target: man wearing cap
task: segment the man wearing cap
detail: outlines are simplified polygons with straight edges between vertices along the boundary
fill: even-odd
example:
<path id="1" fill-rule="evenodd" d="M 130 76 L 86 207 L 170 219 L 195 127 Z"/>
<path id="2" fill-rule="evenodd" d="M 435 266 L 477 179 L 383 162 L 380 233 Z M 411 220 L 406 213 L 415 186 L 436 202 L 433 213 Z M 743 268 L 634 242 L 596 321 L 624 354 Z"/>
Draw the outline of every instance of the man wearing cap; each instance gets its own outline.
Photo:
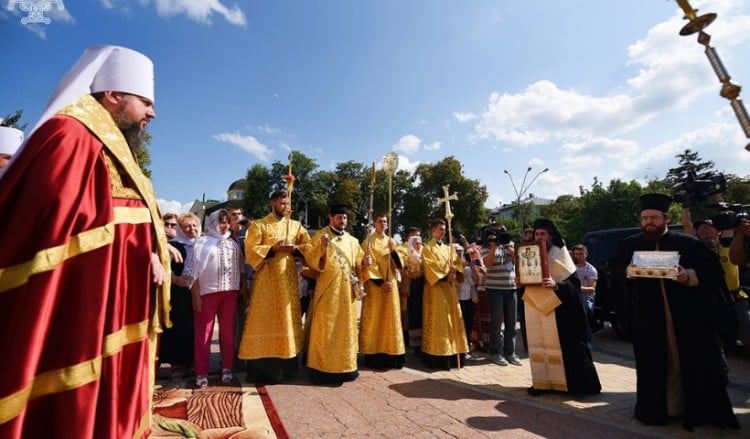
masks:
<path id="1" fill-rule="evenodd" d="M 164 230 L 151 184 L 138 167 L 131 149 L 139 143 L 148 122 L 155 117 L 153 63 L 144 55 L 124 47 L 98 46 L 87 49 L 59 84 L 31 135 L 0 179 L 0 249 L 0 372 L 0 438 L 45 437 L 141 437 L 148 434 L 155 359 L 155 338 L 162 324 L 169 326 L 169 278 L 165 276 L 169 258 Z"/>
<path id="2" fill-rule="evenodd" d="M 0 126 L 0 172 L 4 169 L 23 141 L 24 136 L 22 131 L 16 128 L 3 126 Z"/>
<path id="3" fill-rule="evenodd" d="M 529 357 L 532 375 L 532 385 L 528 390 L 529 394 L 536 396 L 546 391 L 557 391 L 575 394 L 596 394 L 602 390 L 587 341 L 587 331 L 588 325 L 585 306 L 580 289 L 580 281 L 576 274 L 576 268 L 560 232 L 552 221 L 539 218 L 533 224 L 536 241 L 546 249 L 549 277 L 543 278 L 541 284 L 526 285 L 524 296 Z"/>
<path id="4" fill-rule="evenodd" d="M 318 274 L 315 291 L 310 303 L 310 331 L 306 355 L 311 381 L 317 384 L 333 384 L 356 380 L 359 375 L 357 365 L 358 342 L 356 301 L 360 293 L 361 273 L 364 254 L 358 240 L 345 231 L 348 221 L 348 206 L 343 204 L 334 204 L 329 207 L 329 225 L 319 231 L 311 240 L 310 247 L 305 250 L 305 258 L 308 266 Z"/>
<path id="5" fill-rule="evenodd" d="M 265 217 L 253 222 L 247 232 L 245 242 L 245 253 L 248 262 L 254 269 L 254 279 L 239 351 L 239 358 L 247 360 L 247 382 L 259 382 L 274 383 L 295 377 L 298 369 L 297 355 L 302 351 L 302 333 L 299 282 L 296 260 L 309 245 L 309 234 L 299 221 L 287 217 L 288 195 L 286 190 L 276 190 L 270 197 L 271 212 Z"/>
<path id="6" fill-rule="evenodd" d="M 737 325 L 732 324 L 728 324 L 725 331 L 720 331 L 720 336 L 727 346 L 736 346 L 736 341 L 740 340 L 746 346 L 750 346 L 750 316 L 748 312 L 748 294 L 740 287 L 741 283 L 740 267 L 732 262 L 730 256 L 730 246 L 733 239 L 732 230 L 719 231 L 711 219 L 703 219 L 692 222 L 689 208 L 683 206 L 682 215 L 682 220 L 685 232 L 690 235 L 694 234 L 715 253 L 719 256 L 728 292 L 733 300 L 737 317 L 736 321 Z M 726 231 L 729 236 L 723 236 Z"/>
<path id="7" fill-rule="evenodd" d="M 641 197 L 641 233 L 624 239 L 612 263 L 612 281 L 618 307 L 617 312 L 622 328 L 631 335 L 636 363 L 637 383 L 635 418 L 646 424 L 667 424 L 670 417 L 681 417 L 684 428 L 691 430 L 696 426 L 710 424 L 734 428 L 740 428 L 726 391 L 727 377 L 723 370 L 720 349 L 713 330 L 710 312 L 712 300 L 723 285 L 723 275 L 717 255 L 694 237 L 668 230 L 670 197 L 662 194 L 646 194 Z M 635 251 L 679 251 L 679 262 L 675 279 L 640 277 L 626 278 L 626 268 L 631 262 Z"/>

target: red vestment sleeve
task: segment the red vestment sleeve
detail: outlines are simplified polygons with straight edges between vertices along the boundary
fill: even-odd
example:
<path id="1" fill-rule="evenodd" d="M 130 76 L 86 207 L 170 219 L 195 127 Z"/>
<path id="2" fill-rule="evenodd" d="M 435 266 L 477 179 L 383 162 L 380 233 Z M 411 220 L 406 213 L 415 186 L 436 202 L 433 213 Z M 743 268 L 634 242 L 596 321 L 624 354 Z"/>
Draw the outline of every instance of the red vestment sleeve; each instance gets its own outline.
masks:
<path id="1" fill-rule="evenodd" d="M 128 212 L 145 208 L 141 200 L 113 199 L 109 171 L 102 153 L 103 145 L 82 123 L 65 116 L 55 116 L 37 130 L 0 181 L 0 329 L 0 437 L 129 437 L 142 430 L 143 415 L 148 408 L 148 345 L 146 331 L 151 301 L 149 260 L 153 248 L 149 221 L 115 221 L 116 206 Z"/>

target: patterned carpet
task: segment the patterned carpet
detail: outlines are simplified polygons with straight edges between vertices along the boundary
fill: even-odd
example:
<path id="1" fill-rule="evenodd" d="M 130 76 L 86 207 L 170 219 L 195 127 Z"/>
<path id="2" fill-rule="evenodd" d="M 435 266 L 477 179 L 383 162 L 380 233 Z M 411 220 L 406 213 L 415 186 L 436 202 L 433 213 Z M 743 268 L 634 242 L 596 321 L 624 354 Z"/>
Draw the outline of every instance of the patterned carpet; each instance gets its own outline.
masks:
<path id="1" fill-rule="evenodd" d="M 288 438 L 287 433 L 266 390 L 263 386 L 258 387 L 241 385 L 237 380 L 230 385 L 221 384 L 219 377 L 214 377 L 207 388 L 162 388 L 154 392 L 154 414 L 152 422 L 152 438 L 173 438 L 192 437 L 209 439 Z"/>

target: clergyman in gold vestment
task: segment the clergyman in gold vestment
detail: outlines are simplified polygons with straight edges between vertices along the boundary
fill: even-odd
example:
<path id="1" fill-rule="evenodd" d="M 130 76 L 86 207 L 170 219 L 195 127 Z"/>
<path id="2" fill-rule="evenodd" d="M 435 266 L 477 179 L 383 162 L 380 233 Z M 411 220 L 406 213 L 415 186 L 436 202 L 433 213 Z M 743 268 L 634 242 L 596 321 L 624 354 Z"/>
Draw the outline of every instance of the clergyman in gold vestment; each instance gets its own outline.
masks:
<path id="1" fill-rule="evenodd" d="M 248 360 L 247 373 L 247 382 L 279 382 L 285 379 L 293 379 L 298 369 L 297 356 L 303 349 L 298 274 L 295 259 L 310 247 L 308 231 L 298 222 L 285 215 L 289 201 L 286 191 L 280 190 L 272 193 L 270 200 L 271 212 L 265 217 L 252 223 L 246 234 L 245 247 L 246 259 L 255 272 L 252 291 L 239 350 L 239 358 Z"/>
<path id="2" fill-rule="evenodd" d="M 348 220 L 348 206 L 337 204 L 329 207 L 329 225 L 319 231 L 311 240 L 311 246 L 305 254 L 305 258 L 310 268 L 318 273 L 314 294 L 311 300 L 309 312 L 310 324 L 309 340 L 306 352 L 307 364 L 311 381 L 320 384 L 352 381 L 358 377 L 357 358 L 358 349 L 356 296 L 352 285 L 360 283 L 359 275 L 364 254 L 357 239 L 345 231 Z"/>
<path id="3" fill-rule="evenodd" d="M 462 315 L 460 310 L 457 293 L 457 284 L 464 281 L 463 263 L 455 252 L 451 251 L 449 245 L 442 242 L 446 228 L 444 220 L 438 219 L 431 223 L 432 239 L 424 246 L 422 257 L 425 280 L 423 299 L 423 317 L 422 356 L 428 366 L 438 369 L 449 369 L 451 365 L 458 366 L 458 355 L 469 352 Z"/>
<path id="4" fill-rule="evenodd" d="M 374 219 L 375 231 L 361 244 L 365 255 L 364 262 L 365 296 L 362 301 L 362 312 L 359 337 L 360 353 L 364 354 L 365 365 L 375 369 L 402 368 L 405 357 L 405 352 L 396 269 L 402 265 L 394 240 L 385 233 L 388 226 L 388 220 L 386 214 L 375 214 Z"/>

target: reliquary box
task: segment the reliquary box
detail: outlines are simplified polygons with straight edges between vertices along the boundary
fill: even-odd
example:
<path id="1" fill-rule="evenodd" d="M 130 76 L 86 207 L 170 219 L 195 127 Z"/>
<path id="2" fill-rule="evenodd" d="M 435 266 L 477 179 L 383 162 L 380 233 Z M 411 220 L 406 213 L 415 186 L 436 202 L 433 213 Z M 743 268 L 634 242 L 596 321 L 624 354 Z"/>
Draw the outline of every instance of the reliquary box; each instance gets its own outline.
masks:
<path id="1" fill-rule="evenodd" d="M 675 280 L 677 277 L 678 266 L 680 257 L 679 252 L 673 251 L 635 251 L 631 263 L 627 268 L 627 277 L 632 278 L 662 278 Z"/>

